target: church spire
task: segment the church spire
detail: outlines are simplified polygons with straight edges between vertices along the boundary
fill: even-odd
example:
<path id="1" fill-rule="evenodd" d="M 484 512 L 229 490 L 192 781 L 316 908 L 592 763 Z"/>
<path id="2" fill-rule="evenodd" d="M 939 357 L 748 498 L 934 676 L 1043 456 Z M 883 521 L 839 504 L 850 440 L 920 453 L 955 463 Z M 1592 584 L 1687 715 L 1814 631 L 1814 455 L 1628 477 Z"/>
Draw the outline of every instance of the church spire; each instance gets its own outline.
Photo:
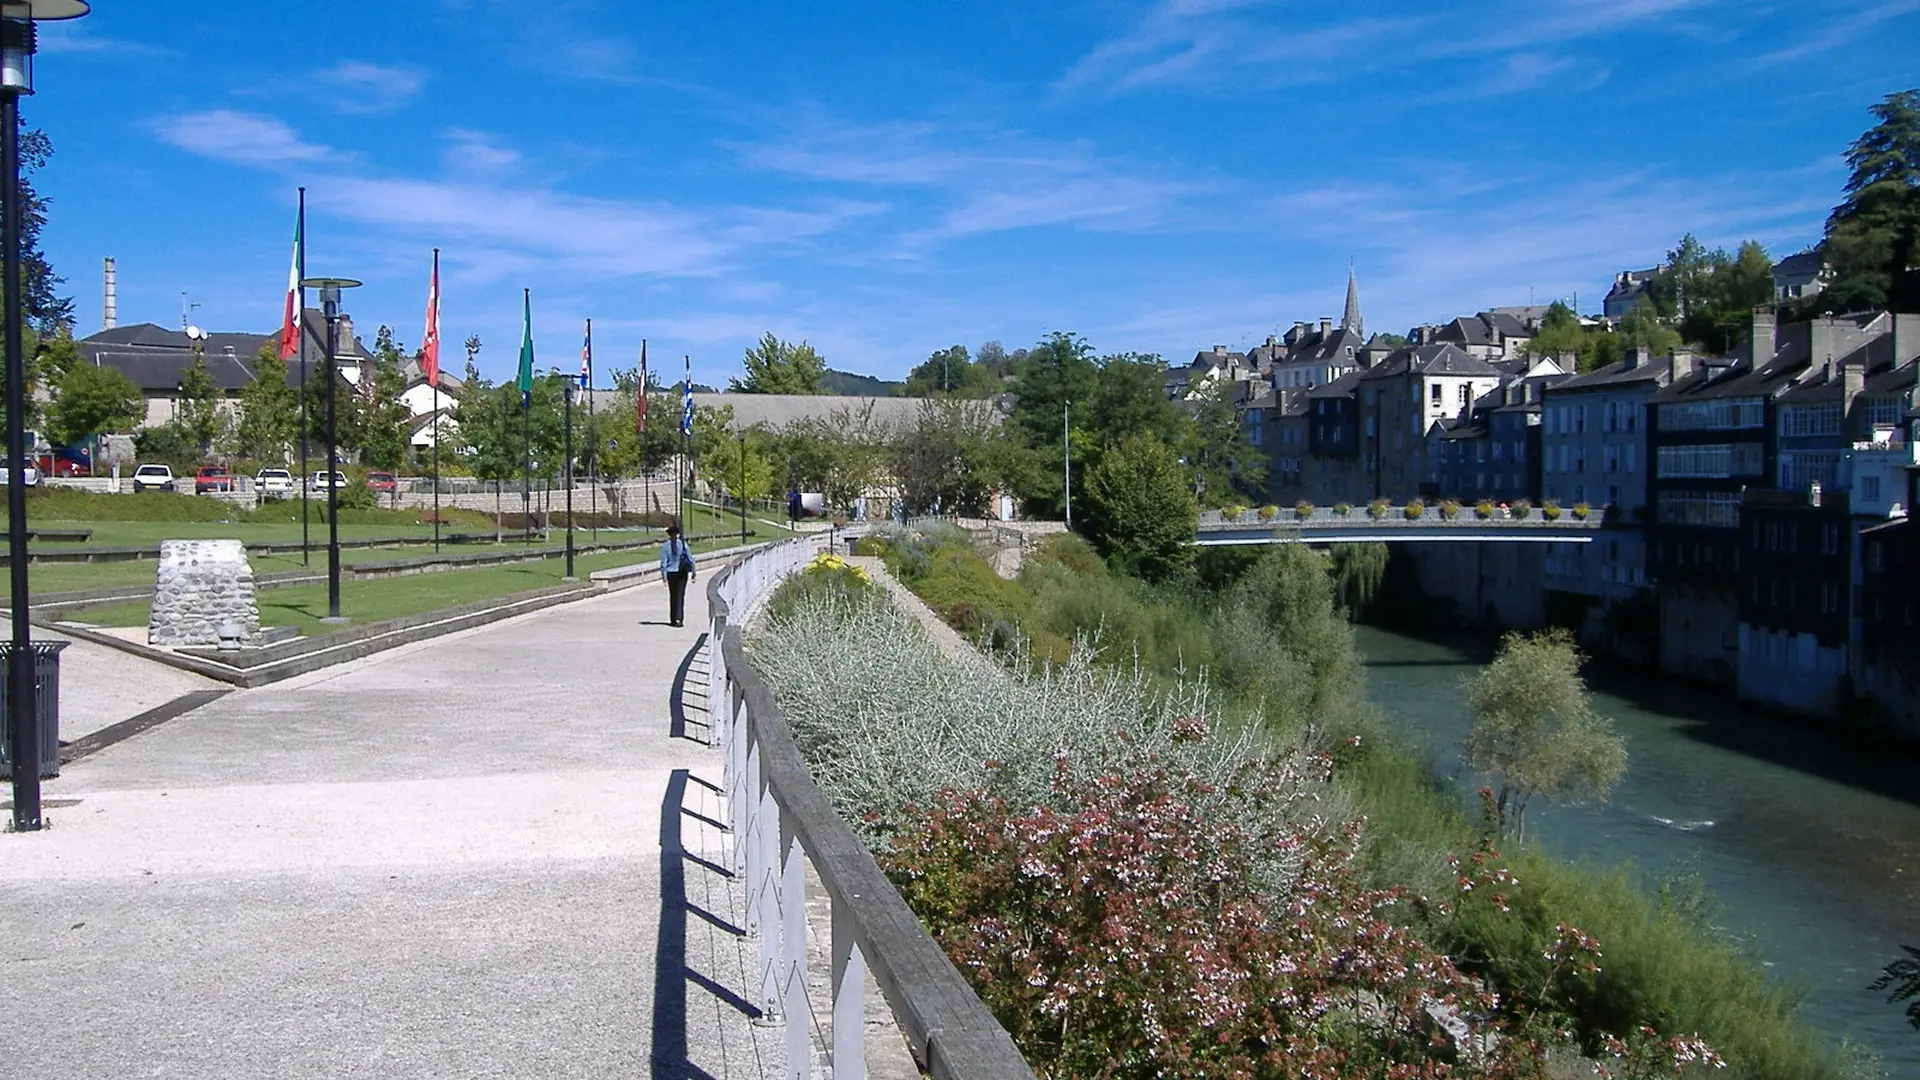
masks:
<path id="1" fill-rule="evenodd" d="M 1351 330 L 1356 336 L 1364 338 L 1362 317 L 1360 311 L 1356 282 L 1353 267 L 1350 261 L 1346 293 L 1345 308 L 1341 323 L 1342 330 Z"/>

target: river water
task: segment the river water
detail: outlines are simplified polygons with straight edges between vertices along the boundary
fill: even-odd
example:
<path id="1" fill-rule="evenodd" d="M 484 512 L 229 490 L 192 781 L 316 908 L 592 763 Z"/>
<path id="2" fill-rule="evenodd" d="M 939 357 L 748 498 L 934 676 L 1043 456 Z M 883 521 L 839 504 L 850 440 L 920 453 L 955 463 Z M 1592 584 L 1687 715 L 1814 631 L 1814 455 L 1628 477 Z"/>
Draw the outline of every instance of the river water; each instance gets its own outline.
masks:
<path id="1" fill-rule="evenodd" d="M 1528 812 L 1528 836 L 1569 858 L 1607 864 L 1630 863 L 1650 882 L 1667 876 L 1699 875 L 1721 910 L 1717 924 L 1741 938 L 1774 975 L 1805 988 L 1804 1016 L 1837 1039 L 1847 1036 L 1879 1056 L 1889 1077 L 1920 1077 L 1920 1033 L 1908 1027 L 1900 1009 L 1866 988 L 1903 943 L 1920 947 L 1920 757 L 1827 738 L 1805 724 L 1740 706 L 1728 694 L 1630 669 L 1595 664 L 1587 671 L 1599 711 L 1613 719 L 1629 745 L 1629 770 L 1606 805 L 1569 809 L 1535 802 Z M 1368 666 L 1370 697 L 1442 773 L 1458 776 L 1468 791 L 1479 784 L 1459 762 L 1470 721 L 1459 682 L 1491 658 L 1492 641 L 1474 637 L 1426 639 L 1360 626 L 1356 639 Z"/>

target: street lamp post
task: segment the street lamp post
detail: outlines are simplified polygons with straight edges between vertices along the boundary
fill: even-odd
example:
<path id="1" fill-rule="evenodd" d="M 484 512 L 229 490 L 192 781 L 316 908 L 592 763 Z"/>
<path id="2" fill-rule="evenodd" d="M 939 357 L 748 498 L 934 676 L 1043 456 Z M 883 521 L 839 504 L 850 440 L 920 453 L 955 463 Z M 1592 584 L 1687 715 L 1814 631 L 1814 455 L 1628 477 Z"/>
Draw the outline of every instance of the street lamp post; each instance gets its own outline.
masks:
<path id="1" fill-rule="evenodd" d="M 747 504 L 746 499 L 747 473 L 747 446 L 745 429 L 741 428 L 739 433 L 740 469 L 739 475 L 740 483 L 739 495 L 740 501 L 740 511 L 741 543 L 744 547 L 748 540 Z"/>
<path id="2" fill-rule="evenodd" d="M 23 214 L 19 186 L 20 160 L 18 138 L 20 96 L 33 94 L 32 75 L 37 22 L 84 17 L 90 6 L 82 0 L 3 0 L 0 4 L 0 128 L 0 234 L 0 272 L 4 273 L 4 345 L 11 641 L 8 663 L 8 735 L 11 744 L 12 829 L 23 832 L 42 829 L 40 730 L 36 706 L 36 666 L 29 625 L 29 586 L 25 489 L 25 386 L 20 239 Z"/>
<path id="3" fill-rule="evenodd" d="M 337 509 L 339 463 L 337 437 L 338 328 L 341 315 L 341 291 L 361 285 L 358 280 L 341 278 L 312 278 L 302 281 L 302 287 L 318 288 L 328 332 L 326 409 L 328 537 L 328 615 L 322 622 L 338 623 L 347 621 L 340 613 L 340 566 Z"/>
<path id="4" fill-rule="evenodd" d="M 572 405 L 576 382 L 574 377 L 568 376 L 563 378 L 564 415 L 563 462 L 567 520 L 565 547 L 565 580 L 575 580 L 575 554 L 574 531 L 573 485 Z"/>

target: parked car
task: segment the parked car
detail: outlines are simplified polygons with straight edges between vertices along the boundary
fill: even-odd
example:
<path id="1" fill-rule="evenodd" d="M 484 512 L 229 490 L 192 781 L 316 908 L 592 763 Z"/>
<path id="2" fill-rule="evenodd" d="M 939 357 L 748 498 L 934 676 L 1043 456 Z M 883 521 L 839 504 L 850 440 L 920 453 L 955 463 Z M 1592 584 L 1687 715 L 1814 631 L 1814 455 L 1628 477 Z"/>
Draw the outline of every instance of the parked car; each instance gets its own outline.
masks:
<path id="1" fill-rule="evenodd" d="M 366 475 L 365 484 L 369 489 L 378 494 L 393 494 L 397 489 L 397 478 L 392 472 L 374 471 Z"/>
<path id="2" fill-rule="evenodd" d="M 22 481 L 25 487 L 37 487 L 42 477 L 39 468 L 32 461 L 24 462 Z M 10 472 L 4 465 L 0 463 L 0 486 L 9 485 L 12 479 Z"/>
<path id="3" fill-rule="evenodd" d="M 138 466 L 133 477 L 135 493 L 147 491 L 162 491 L 171 492 L 175 490 L 175 480 L 170 466 L 163 464 L 144 464 Z"/>
<path id="4" fill-rule="evenodd" d="M 202 494 L 214 492 L 230 492 L 234 489 L 233 476 L 225 467 L 214 465 L 200 467 L 195 476 L 195 494 Z"/>
<path id="5" fill-rule="evenodd" d="M 258 471 L 255 476 L 255 484 L 262 496 L 270 498 L 286 498 L 294 492 L 294 482 L 288 469 L 266 468 Z"/>
<path id="6" fill-rule="evenodd" d="M 336 471 L 331 474 L 332 478 L 331 485 L 329 483 L 327 470 L 318 470 L 313 473 L 310 479 L 310 487 L 315 490 L 324 491 L 330 486 L 337 489 L 348 487 L 348 480 L 344 472 Z"/>

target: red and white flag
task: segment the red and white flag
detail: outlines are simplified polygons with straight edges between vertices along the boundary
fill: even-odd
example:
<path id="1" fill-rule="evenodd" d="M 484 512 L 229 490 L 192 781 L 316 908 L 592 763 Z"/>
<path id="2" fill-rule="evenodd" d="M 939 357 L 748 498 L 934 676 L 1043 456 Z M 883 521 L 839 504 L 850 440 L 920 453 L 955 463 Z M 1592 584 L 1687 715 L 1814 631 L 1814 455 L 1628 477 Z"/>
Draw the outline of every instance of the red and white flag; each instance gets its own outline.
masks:
<path id="1" fill-rule="evenodd" d="M 425 311 L 425 325 L 421 350 L 421 365 L 422 375 L 429 385 L 437 388 L 439 371 L 438 355 L 440 342 L 439 333 L 439 320 L 440 292 L 438 282 L 438 252 L 437 247 L 434 251 L 429 293 Z"/>
<path id="2" fill-rule="evenodd" d="M 279 358 L 285 360 L 293 356 L 299 349 L 300 291 L 304 221 L 304 210 L 303 205 L 297 220 L 292 246 L 287 289 L 284 302 L 283 323 L 281 330 L 278 350 Z"/>

